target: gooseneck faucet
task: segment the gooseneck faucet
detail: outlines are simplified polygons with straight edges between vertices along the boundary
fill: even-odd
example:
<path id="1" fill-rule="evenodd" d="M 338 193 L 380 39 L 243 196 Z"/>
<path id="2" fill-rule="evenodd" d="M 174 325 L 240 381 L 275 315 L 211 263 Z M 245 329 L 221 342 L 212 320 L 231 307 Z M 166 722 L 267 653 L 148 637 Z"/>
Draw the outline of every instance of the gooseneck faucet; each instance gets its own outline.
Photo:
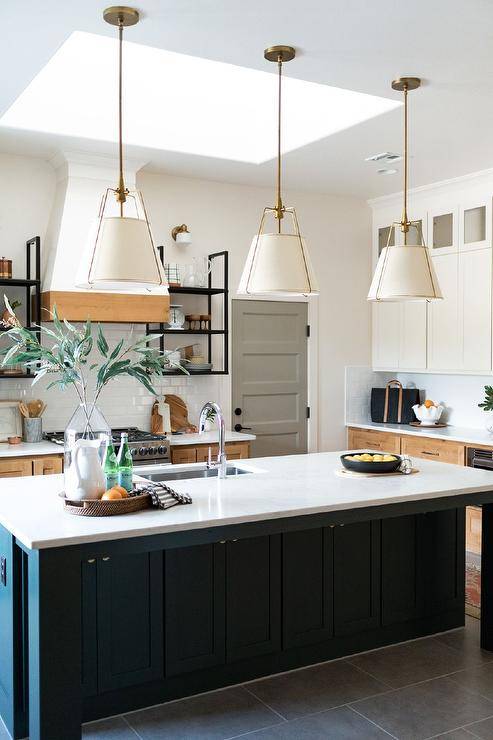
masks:
<path id="1" fill-rule="evenodd" d="M 216 463 L 210 463 L 210 453 L 208 467 L 218 467 L 218 477 L 222 479 L 226 478 L 226 471 L 227 463 L 225 449 L 225 423 L 223 414 L 221 408 L 217 403 L 208 401 L 203 407 L 200 413 L 199 422 L 199 434 L 202 434 L 205 430 L 205 424 L 210 411 L 214 410 L 219 432 L 219 446 L 217 459 Z"/>

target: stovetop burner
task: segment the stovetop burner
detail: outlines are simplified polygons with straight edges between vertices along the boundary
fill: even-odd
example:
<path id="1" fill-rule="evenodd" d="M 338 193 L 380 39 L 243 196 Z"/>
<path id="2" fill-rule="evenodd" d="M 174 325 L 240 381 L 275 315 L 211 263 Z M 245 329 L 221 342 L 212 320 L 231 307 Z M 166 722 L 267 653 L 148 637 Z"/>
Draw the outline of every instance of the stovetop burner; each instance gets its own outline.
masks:
<path id="1" fill-rule="evenodd" d="M 170 443 L 168 437 L 165 435 L 154 434 L 141 430 L 135 427 L 112 428 L 112 440 L 117 452 L 120 445 L 122 431 L 128 433 L 128 440 L 130 449 L 134 462 L 140 464 L 146 464 L 170 463 Z M 46 440 L 50 441 L 62 446 L 64 443 L 64 432 L 57 431 L 55 432 L 47 432 L 43 435 Z"/>

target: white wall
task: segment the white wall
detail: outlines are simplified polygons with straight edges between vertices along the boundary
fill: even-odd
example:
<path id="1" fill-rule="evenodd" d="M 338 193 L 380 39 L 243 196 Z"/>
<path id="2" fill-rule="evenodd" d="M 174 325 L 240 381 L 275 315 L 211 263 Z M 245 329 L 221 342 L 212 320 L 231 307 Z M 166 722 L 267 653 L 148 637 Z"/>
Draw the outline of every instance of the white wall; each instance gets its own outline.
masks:
<path id="1" fill-rule="evenodd" d="M 286 193 L 286 205 L 295 205 L 321 287 L 320 298 L 311 299 L 309 312 L 312 329 L 309 357 L 309 369 L 312 416 L 311 424 L 311 449 L 336 449 L 344 446 L 344 369 L 346 365 L 368 365 L 370 352 L 370 314 L 366 301 L 370 264 L 370 209 L 362 200 L 302 192 Z M 166 245 L 166 261 L 189 262 L 192 256 L 228 249 L 230 256 L 230 288 L 233 299 L 252 236 L 256 233 L 262 209 L 273 202 L 273 190 L 174 177 L 141 171 L 138 176 L 138 185 L 144 193 L 156 241 Z M 55 176 L 50 164 L 33 158 L 14 157 L 0 154 L 0 235 L 5 256 L 14 257 L 14 275 L 24 277 L 24 241 L 37 233 L 44 238 L 55 189 Z M 131 380 L 124 380 L 107 389 L 102 406 L 111 424 L 133 424 L 148 428 L 152 399 Z M 209 398 L 219 399 L 230 419 L 231 377 L 212 376 L 192 379 L 170 378 L 162 388 L 177 389 L 191 407 L 192 417 L 196 414 L 201 403 Z M 49 392 L 49 407 L 45 421 L 46 428 L 64 428 L 74 401 L 57 393 Z M 28 382 L 1 379 L 0 398 L 41 396 L 46 395 L 40 382 L 32 393 Z M 184 222 L 188 224 L 194 240 L 190 247 L 177 247 L 171 239 L 171 227 Z M 114 336 L 127 331 L 129 326 L 111 325 L 110 330 Z"/>
<path id="2" fill-rule="evenodd" d="M 363 200 L 301 192 L 285 193 L 285 203 L 296 207 L 302 231 L 306 238 L 321 288 L 320 296 L 310 300 L 309 317 L 312 327 L 312 338 L 309 342 L 310 402 L 312 409 L 310 449 L 328 450 L 342 448 L 345 443 L 344 418 L 344 367 L 350 364 L 368 364 L 370 352 L 370 313 L 366 298 L 369 281 L 370 259 L 370 210 Z M 138 176 L 138 184 L 143 192 L 149 212 L 156 241 L 166 245 L 166 259 L 170 262 L 188 262 L 194 254 L 205 254 L 226 249 L 230 252 L 230 290 L 234 298 L 251 239 L 258 229 L 262 208 L 273 204 L 274 190 L 175 177 L 141 171 Z M 189 247 L 177 247 L 170 237 L 171 227 L 185 222 L 192 233 L 194 243 Z M 230 414 L 231 378 L 223 378 L 220 401 Z"/>

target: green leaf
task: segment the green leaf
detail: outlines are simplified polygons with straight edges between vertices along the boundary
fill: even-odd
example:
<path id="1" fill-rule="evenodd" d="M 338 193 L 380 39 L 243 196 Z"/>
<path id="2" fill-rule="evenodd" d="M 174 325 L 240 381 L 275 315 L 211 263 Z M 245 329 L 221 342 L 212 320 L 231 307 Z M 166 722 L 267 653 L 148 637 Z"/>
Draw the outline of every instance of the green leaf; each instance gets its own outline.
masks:
<path id="1" fill-rule="evenodd" d="M 107 357 L 109 347 L 107 342 L 102 331 L 100 323 L 98 326 L 98 332 L 97 345 L 101 354 L 105 357 Z"/>
<path id="2" fill-rule="evenodd" d="M 114 360 L 119 354 L 122 348 L 124 341 L 122 338 L 120 341 L 113 350 L 109 358 L 110 360 Z"/>

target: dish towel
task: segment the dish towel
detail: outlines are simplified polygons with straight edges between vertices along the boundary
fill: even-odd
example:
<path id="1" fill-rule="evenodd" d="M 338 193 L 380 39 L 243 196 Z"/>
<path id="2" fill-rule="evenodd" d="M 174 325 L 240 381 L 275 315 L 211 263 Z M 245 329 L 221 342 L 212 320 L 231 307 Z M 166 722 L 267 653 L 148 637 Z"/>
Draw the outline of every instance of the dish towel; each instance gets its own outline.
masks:
<path id="1" fill-rule="evenodd" d="M 144 484 L 137 484 L 136 488 L 141 493 L 146 493 L 150 494 L 153 506 L 160 509 L 167 509 L 178 504 L 192 504 L 192 498 L 189 494 L 180 493 L 163 483 L 151 482 Z"/>

